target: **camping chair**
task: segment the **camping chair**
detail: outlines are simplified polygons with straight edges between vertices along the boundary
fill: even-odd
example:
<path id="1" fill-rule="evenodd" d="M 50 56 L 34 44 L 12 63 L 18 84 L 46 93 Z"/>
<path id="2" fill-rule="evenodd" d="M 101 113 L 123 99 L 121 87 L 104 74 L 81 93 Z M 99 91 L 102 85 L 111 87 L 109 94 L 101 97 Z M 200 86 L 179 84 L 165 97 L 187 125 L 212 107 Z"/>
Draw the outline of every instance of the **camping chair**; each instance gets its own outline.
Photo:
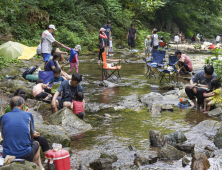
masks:
<path id="1" fill-rule="evenodd" d="M 165 79 L 168 83 L 172 81 L 175 82 L 176 82 L 175 79 L 175 74 L 177 75 L 177 84 L 178 82 L 178 75 L 176 73 L 177 73 L 177 69 L 175 65 L 177 64 L 178 60 L 177 55 L 169 55 L 169 63 L 165 64 L 172 67 L 172 69 L 171 70 L 167 69 L 164 69 L 158 68 L 158 70 L 160 74 L 159 73 L 160 77 L 160 82 L 161 84 L 163 81 L 163 84 Z M 167 75 L 169 76 L 166 76 Z"/>
<path id="2" fill-rule="evenodd" d="M 119 64 L 120 64 L 120 60 L 122 59 L 106 59 L 106 52 L 103 52 L 102 55 L 103 62 L 102 63 L 102 81 L 108 79 L 108 78 L 112 78 L 115 82 L 115 79 L 111 76 L 115 76 L 118 80 L 119 78 L 121 79 L 119 72 L 120 68 L 121 70 L 121 65 L 119 65 L 117 67 L 117 63 L 111 63 L 115 65 L 116 66 L 110 66 L 112 65 L 106 62 L 108 61 L 115 62 L 119 62 Z M 116 75 L 115 73 L 117 72 L 118 74 Z"/>
<path id="3" fill-rule="evenodd" d="M 153 53 L 152 55 L 153 57 L 151 62 L 147 63 L 147 70 L 148 68 L 146 75 L 146 77 L 154 76 L 156 78 L 155 74 L 158 73 L 159 73 L 158 70 L 159 67 L 163 67 L 164 65 L 163 60 L 165 56 L 165 53 L 161 53 L 157 52 L 159 53 Z"/>
<path id="4" fill-rule="evenodd" d="M 166 57 L 165 59 L 166 51 L 162 50 L 154 49 L 152 51 L 152 56 L 154 52 L 155 53 L 164 54 L 164 57 L 163 62 L 166 62 Z"/>

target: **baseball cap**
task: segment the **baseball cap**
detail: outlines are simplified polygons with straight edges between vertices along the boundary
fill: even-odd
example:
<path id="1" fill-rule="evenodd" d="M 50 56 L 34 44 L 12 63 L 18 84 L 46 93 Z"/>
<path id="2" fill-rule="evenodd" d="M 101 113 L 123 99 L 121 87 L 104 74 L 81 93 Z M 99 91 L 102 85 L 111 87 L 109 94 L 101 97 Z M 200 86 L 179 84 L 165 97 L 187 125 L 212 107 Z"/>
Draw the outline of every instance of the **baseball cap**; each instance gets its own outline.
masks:
<path id="1" fill-rule="evenodd" d="M 57 30 L 54 25 L 49 25 L 48 29 L 49 28 L 50 28 L 54 30 Z"/>
<path id="2" fill-rule="evenodd" d="M 80 45 L 76 45 L 74 49 L 76 51 L 81 50 L 81 46 Z"/>

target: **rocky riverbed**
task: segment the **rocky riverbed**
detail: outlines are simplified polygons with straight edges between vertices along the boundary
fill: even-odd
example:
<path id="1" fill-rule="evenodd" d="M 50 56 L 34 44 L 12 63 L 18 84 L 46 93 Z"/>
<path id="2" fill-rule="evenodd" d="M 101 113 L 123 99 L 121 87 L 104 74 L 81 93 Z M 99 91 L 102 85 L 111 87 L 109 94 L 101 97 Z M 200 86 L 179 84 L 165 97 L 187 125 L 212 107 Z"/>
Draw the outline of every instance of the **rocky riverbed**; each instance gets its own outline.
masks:
<path id="1" fill-rule="evenodd" d="M 13 80 L 4 79 L 0 81 L 1 109 L 2 113 L 16 88 L 24 88 L 29 94 L 27 105 L 34 117 L 36 130 L 49 141 L 50 145 L 55 142 L 63 144 L 63 147 L 70 147 L 72 169 L 108 169 L 112 167 L 114 169 L 138 169 L 138 165 L 142 169 L 190 169 L 190 166 L 197 167 L 203 165 L 208 167 L 210 163 L 210 169 L 220 169 L 220 160 L 222 153 L 220 149 L 222 145 L 221 141 L 222 131 L 220 123 L 222 111 L 219 107 L 207 115 L 197 111 L 193 112 L 188 108 L 179 109 L 176 105 L 179 103 L 179 99 L 182 98 L 192 107 L 192 103 L 186 98 L 184 88 L 189 81 L 192 75 L 180 76 L 178 84 L 171 84 L 163 85 L 159 83 L 159 79 L 149 78 L 145 78 L 146 68 L 142 59 L 143 53 L 136 54 L 125 50 L 117 50 L 113 58 L 120 58 L 122 67 L 120 71 L 121 77 L 121 81 L 117 82 L 106 81 L 101 84 L 101 65 L 97 65 L 97 55 L 89 54 L 80 56 L 80 66 L 79 71 L 84 77 L 81 83 L 84 89 L 86 104 L 86 115 L 85 122 L 78 120 L 68 109 L 64 109 L 53 115 L 51 113 L 49 104 L 34 100 L 32 96 L 32 88 L 35 83 L 29 82 L 20 77 Z M 29 61 L 22 61 L 22 64 L 13 66 L 9 68 L 4 68 L 0 71 L 3 76 L 7 74 L 12 76 L 21 74 L 27 67 L 35 65 L 43 66 L 42 61 L 38 59 L 34 58 Z M 193 62 L 195 70 L 194 73 L 203 67 L 205 58 L 210 55 L 202 54 L 188 54 Z M 203 160 L 202 163 L 197 162 L 194 160 Z M 173 53 L 173 51 L 167 51 L 167 53 Z"/>

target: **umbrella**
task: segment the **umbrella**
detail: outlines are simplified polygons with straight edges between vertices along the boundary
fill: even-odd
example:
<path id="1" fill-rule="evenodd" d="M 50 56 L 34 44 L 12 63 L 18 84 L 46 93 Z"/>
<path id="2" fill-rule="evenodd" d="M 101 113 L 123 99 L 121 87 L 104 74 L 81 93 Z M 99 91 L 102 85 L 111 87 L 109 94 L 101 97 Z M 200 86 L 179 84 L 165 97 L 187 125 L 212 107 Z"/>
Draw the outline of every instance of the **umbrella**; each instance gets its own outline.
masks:
<path id="1" fill-rule="evenodd" d="M 23 49 L 23 48 L 19 43 L 15 42 L 8 41 L 7 43 L 1 45 L 0 48 L 0 55 L 2 55 L 8 58 L 9 59 L 13 59 L 18 57 L 22 55 Z"/>

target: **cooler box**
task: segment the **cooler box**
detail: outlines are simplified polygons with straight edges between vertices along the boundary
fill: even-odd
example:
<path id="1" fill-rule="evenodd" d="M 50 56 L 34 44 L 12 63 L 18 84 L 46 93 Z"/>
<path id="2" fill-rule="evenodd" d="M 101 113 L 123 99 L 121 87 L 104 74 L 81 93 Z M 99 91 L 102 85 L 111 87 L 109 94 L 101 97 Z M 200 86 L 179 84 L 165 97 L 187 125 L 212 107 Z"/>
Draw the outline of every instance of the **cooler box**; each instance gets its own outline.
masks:
<path id="1" fill-rule="evenodd" d="M 49 150 L 46 154 L 45 156 L 47 163 L 48 161 L 48 166 L 49 170 L 69 170 L 71 169 L 70 160 L 70 156 L 68 151 L 62 149 L 58 151 L 57 152 L 53 150 Z"/>

